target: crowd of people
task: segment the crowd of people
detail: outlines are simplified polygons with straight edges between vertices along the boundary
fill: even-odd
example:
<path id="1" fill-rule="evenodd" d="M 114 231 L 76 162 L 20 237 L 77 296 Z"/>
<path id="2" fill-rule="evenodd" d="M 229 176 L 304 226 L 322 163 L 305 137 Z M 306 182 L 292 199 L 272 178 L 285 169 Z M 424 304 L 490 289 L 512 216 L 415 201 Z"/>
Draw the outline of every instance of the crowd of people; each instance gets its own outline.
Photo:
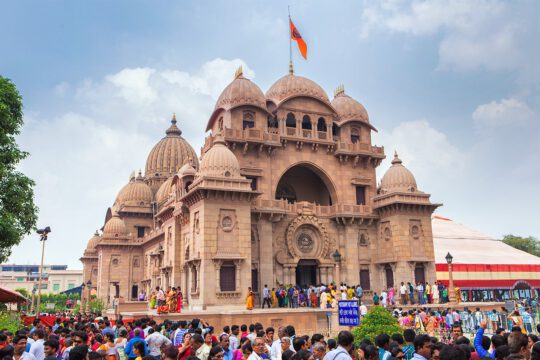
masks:
<path id="1" fill-rule="evenodd" d="M 491 326 L 497 326 L 491 337 L 484 335 L 490 320 L 482 317 L 476 325 L 476 334 L 472 342 L 464 334 L 463 328 L 466 322 L 455 310 L 447 309 L 443 318 L 423 308 L 414 314 L 395 309 L 394 314 L 403 328 L 403 333 L 377 335 L 373 341 L 366 339 L 355 339 L 351 331 L 340 331 L 336 338 L 326 337 L 321 333 L 306 335 L 296 334 L 295 326 L 265 327 L 259 323 L 226 326 L 218 330 L 203 320 L 181 321 L 165 320 L 159 323 L 149 318 L 127 322 L 120 320 L 113 322 L 106 318 L 89 318 L 85 317 L 57 318 L 53 327 L 45 325 L 37 318 L 31 326 L 21 328 L 15 334 L 0 329 L 0 360 L 208 360 L 412 360 L 477 360 L 481 359 L 516 360 L 526 359 L 540 360 L 540 344 L 537 337 L 515 317 L 511 317 L 512 322 L 505 325 L 498 322 Z M 438 322 L 448 329 L 448 333 L 434 331 L 433 322 Z"/>

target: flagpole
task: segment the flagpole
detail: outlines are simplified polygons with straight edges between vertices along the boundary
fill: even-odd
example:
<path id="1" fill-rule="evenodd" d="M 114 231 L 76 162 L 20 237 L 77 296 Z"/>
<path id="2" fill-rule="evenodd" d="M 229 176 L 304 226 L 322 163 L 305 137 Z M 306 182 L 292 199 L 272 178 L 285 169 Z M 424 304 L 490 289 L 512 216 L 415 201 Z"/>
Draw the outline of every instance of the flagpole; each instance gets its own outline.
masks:
<path id="1" fill-rule="evenodd" d="M 290 60 L 289 69 L 289 73 L 291 74 L 293 73 L 292 54 L 292 31 L 290 23 L 291 23 L 290 11 L 290 7 L 288 4 L 288 9 L 289 27 L 289 50 Z"/>

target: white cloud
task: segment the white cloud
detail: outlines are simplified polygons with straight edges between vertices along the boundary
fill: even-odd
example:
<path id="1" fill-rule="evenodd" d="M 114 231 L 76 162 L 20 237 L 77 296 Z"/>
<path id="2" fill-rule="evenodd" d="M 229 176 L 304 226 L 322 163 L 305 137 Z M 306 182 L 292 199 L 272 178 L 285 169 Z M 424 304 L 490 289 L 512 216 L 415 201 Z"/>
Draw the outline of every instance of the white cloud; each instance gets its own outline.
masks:
<path id="1" fill-rule="evenodd" d="M 420 190 L 432 191 L 439 188 L 440 184 L 456 177 L 468 164 L 467 155 L 450 142 L 446 135 L 433 127 L 425 120 L 403 122 L 391 130 L 380 130 L 373 142 L 384 144 L 387 157 L 380 167 L 378 173 L 379 180 L 390 165 L 394 152 L 397 151 L 400 158 L 405 166 L 411 170 L 415 176 Z"/>
<path id="2" fill-rule="evenodd" d="M 409 34 L 415 36 L 425 36 L 442 35 L 439 46 L 439 67 L 463 70 L 485 69 L 490 70 L 508 70 L 529 68 L 530 57 L 535 47 L 527 40 L 535 41 L 531 34 L 538 33 L 533 21 L 527 20 L 528 3 L 515 4 L 512 9 L 506 2 L 485 0 L 474 1 L 460 0 L 435 0 L 431 1 L 415 0 L 411 1 L 395 0 L 389 0 L 380 2 L 366 2 L 361 18 L 361 36 L 366 37 L 376 30 L 387 30 L 392 32 Z"/>
<path id="3" fill-rule="evenodd" d="M 533 110 L 526 104 L 515 98 L 507 98 L 500 101 L 493 101 L 489 103 L 480 105 L 476 108 L 472 115 L 473 119 L 477 125 L 491 127 L 515 124 L 523 124 L 528 122 L 534 118 L 535 114 Z"/>
<path id="4" fill-rule="evenodd" d="M 227 60 L 218 58 L 201 65 L 200 69 L 192 73 L 176 69 L 126 68 L 99 79 L 85 79 L 79 84 L 61 83 L 50 91 L 68 105 L 66 110 L 47 109 L 47 113 L 30 108 L 26 110 L 24 128 L 18 140 L 22 148 L 30 152 L 31 156 L 21 164 L 21 170 L 36 181 L 36 202 L 40 209 L 38 226 L 49 225 L 54 229 L 47 244 L 46 263 L 67 263 L 72 267 L 78 268 L 82 266 L 77 259 L 85 247 L 94 230 L 102 226 L 106 210 L 113 202 L 118 191 L 128 180 L 129 175 L 133 170 L 144 169 L 146 158 L 151 148 L 163 137 L 172 113 L 176 112 L 183 135 L 198 153 L 203 142 L 206 123 L 221 90 L 232 81 L 235 70 L 242 64 L 246 76 L 252 78 L 256 75 L 241 59 Z M 22 241 L 21 245 L 13 249 L 10 261 L 22 263 L 36 263 L 40 257 L 35 235 L 31 235 Z"/>

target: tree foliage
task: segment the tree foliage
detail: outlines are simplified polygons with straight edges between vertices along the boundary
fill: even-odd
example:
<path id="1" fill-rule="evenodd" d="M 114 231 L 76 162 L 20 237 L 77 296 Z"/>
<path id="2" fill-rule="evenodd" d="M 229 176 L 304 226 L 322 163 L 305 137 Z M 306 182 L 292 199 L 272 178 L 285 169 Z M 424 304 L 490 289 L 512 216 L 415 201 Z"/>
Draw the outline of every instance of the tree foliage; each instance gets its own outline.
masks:
<path id="1" fill-rule="evenodd" d="M 27 152 L 20 150 L 16 142 L 15 136 L 19 134 L 23 124 L 22 101 L 21 97 L 15 86 L 10 80 L 0 76 L 0 262 L 6 261 L 11 253 L 12 247 L 20 243 L 23 236 L 29 233 L 35 226 L 37 219 L 37 208 L 33 202 L 34 194 L 33 190 L 34 182 L 22 173 L 16 170 L 17 164 L 28 156 Z"/>
<path id="2" fill-rule="evenodd" d="M 526 252 L 536 256 L 540 256 L 540 243 L 537 238 L 531 236 L 527 237 L 522 237 L 511 235 L 505 235 L 502 240 L 506 244 L 511 246 L 515 248 Z"/>
<path id="3" fill-rule="evenodd" d="M 391 336 L 392 335 L 397 333 L 402 334 L 403 331 L 396 318 L 393 317 L 391 313 L 381 306 L 373 306 L 368 312 L 362 320 L 360 326 L 353 329 L 354 336 L 356 345 L 359 345 L 363 339 L 369 339 L 370 341 L 374 341 L 375 337 L 381 333 L 385 333 Z"/>

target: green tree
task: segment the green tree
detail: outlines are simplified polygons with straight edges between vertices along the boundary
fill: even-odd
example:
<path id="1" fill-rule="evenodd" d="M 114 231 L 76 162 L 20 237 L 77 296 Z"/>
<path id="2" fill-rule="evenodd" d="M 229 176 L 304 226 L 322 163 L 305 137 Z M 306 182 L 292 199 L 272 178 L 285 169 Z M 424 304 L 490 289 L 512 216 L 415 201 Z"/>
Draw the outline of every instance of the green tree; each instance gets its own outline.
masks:
<path id="1" fill-rule="evenodd" d="M 18 288 L 14 290 L 19 293 L 25 297 L 28 298 L 30 298 L 31 294 L 27 293 L 29 292 L 24 288 Z"/>
<path id="2" fill-rule="evenodd" d="M 515 236 L 510 234 L 504 236 L 502 240 L 505 244 L 509 245 L 515 248 L 526 252 L 536 256 L 540 256 L 540 244 L 537 238 L 531 236 L 527 237 L 523 237 Z"/>
<path id="3" fill-rule="evenodd" d="M 355 340 L 355 345 L 358 346 L 363 339 L 369 339 L 370 341 L 374 341 L 375 337 L 381 333 L 385 333 L 391 336 L 392 335 L 397 333 L 402 334 L 403 331 L 396 318 L 394 318 L 390 312 L 381 306 L 373 306 L 368 312 L 362 320 L 360 326 L 353 329 L 353 332 Z"/>
<path id="4" fill-rule="evenodd" d="M 37 208 L 33 202 L 34 194 L 33 190 L 34 182 L 22 173 L 16 170 L 17 164 L 28 156 L 27 152 L 20 150 L 15 140 L 15 136 L 19 134 L 23 124 L 22 101 L 21 97 L 15 86 L 10 80 L 0 76 L 0 262 L 6 261 L 11 253 L 12 247 L 20 243 L 23 236 L 29 233 L 35 226 L 37 219 Z"/>

